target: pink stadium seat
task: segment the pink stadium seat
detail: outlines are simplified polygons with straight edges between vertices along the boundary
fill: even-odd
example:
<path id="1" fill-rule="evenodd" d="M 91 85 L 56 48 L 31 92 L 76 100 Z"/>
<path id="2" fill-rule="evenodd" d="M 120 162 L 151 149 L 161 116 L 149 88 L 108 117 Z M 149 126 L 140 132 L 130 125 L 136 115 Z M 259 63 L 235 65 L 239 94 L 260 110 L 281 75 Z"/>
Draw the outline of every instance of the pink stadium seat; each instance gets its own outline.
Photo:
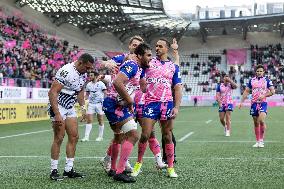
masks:
<path id="1" fill-rule="evenodd" d="M 122 54 L 121 52 L 117 52 L 105 51 L 105 54 L 110 58 L 114 57 L 114 56 Z"/>
<path id="2" fill-rule="evenodd" d="M 36 86 L 34 87 L 39 88 L 41 87 L 40 80 L 36 80 Z"/>
<path id="3" fill-rule="evenodd" d="M 7 86 L 15 86 L 15 80 L 10 78 L 8 78 L 8 81 Z"/>

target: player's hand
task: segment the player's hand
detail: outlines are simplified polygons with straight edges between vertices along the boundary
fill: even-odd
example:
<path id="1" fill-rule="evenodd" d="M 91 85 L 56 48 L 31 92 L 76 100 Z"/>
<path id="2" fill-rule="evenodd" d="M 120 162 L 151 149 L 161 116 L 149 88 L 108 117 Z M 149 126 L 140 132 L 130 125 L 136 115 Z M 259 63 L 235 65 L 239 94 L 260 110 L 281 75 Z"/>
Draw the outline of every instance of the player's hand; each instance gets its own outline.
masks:
<path id="1" fill-rule="evenodd" d="M 178 113 L 179 113 L 179 109 L 176 107 L 174 107 L 171 112 L 171 118 L 174 119 L 175 119 Z"/>
<path id="2" fill-rule="evenodd" d="M 105 76 L 100 74 L 97 78 L 96 81 L 100 81 L 104 79 L 105 77 Z"/>
<path id="3" fill-rule="evenodd" d="M 55 125 L 60 127 L 61 126 L 62 126 L 64 121 L 63 120 L 62 116 L 60 114 L 56 114 L 54 118 L 54 121 L 52 121 L 56 124 Z"/>
<path id="4" fill-rule="evenodd" d="M 176 38 L 173 38 L 173 44 L 172 42 L 171 47 L 173 50 L 177 50 L 178 48 L 178 46 Z"/>
<path id="5" fill-rule="evenodd" d="M 81 118 L 80 122 L 82 122 L 86 121 L 86 109 L 84 104 L 82 107 L 81 105 Z"/>
<path id="6" fill-rule="evenodd" d="M 86 111 L 84 112 L 82 112 L 82 114 L 80 122 L 85 122 L 86 120 Z"/>
<path id="7" fill-rule="evenodd" d="M 134 109 L 133 102 L 132 104 L 128 104 L 128 106 L 129 112 L 133 114 L 134 113 Z"/>
<path id="8" fill-rule="evenodd" d="M 114 62 L 108 61 L 105 63 L 105 67 L 115 73 L 119 70 L 119 68 Z"/>
<path id="9" fill-rule="evenodd" d="M 264 95 L 261 95 L 259 96 L 257 101 L 260 102 L 262 102 L 265 97 Z"/>

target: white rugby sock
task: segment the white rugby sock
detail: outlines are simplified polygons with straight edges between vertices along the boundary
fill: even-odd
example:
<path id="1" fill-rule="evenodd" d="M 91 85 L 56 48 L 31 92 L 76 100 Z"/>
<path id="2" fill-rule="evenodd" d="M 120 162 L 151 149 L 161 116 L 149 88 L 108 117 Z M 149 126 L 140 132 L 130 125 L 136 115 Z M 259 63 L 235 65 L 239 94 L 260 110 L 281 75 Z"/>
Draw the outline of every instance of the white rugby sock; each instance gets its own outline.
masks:
<path id="1" fill-rule="evenodd" d="M 99 132 L 98 137 L 104 138 L 103 137 L 104 129 L 104 125 L 99 125 Z"/>
<path id="2" fill-rule="evenodd" d="M 91 124 L 86 124 L 85 131 L 85 138 L 89 139 L 89 136 L 92 129 L 92 124 L 90 123 Z"/>
<path id="3" fill-rule="evenodd" d="M 57 169 L 58 169 L 58 160 L 51 159 L 51 173 L 52 171 L 52 170 Z"/>
<path id="4" fill-rule="evenodd" d="M 67 158 L 66 156 L 66 160 L 65 169 L 63 169 L 67 172 L 71 171 L 72 167 L 73 169 L 74 158 Z"/>

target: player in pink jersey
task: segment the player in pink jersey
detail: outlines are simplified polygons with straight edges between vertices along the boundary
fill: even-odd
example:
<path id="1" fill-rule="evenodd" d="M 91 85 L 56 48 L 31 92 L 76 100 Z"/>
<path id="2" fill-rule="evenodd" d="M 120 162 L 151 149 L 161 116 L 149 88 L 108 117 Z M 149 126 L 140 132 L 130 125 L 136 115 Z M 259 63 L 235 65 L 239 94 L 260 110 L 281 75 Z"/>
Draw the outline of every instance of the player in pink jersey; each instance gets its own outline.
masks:
<path id="1" fill-rule="evenodd" d="M 267 103 L 266 98 L 271 96 L 275 94 L 275 90 L 271 80 L 264 76 L 264 66 L 262 65 L 257 65 L 256 68 L 256 76 L 249 80 L 249 81 L 243 93 L 241 101 L 239 105 L 239 108 L 241 108 L 244 101 L 247 97 L 251 90 L 252 92 L 251 107 L 250 111 L 250 115 L 252 115 L 254 123 L 254 127 L 256 139 L 256 144 L 253 145 L 253 147 L 257 147 L 262 148 L 264 147 L 264 134 L 266 126 L 265 121 L 265 119 L 267 115 Z"/>
<path id="2" fill-rule="evenodd" d="M 168 165 L 168 176 L 173 177 L 178 177 L 173 168 L 174 154 L 174 145 L 172 141 L 172 131 L 173 127 L 172 120 L 177 116 L 181 100 L 181 80 L 179 72 L 179 67 L 169 60 L 168 59 L 168 52 L 170 47 L 170 43 L 165 39 L 159 39 L 156 45 L 156 50 L 157 58 L 153 58 L 150 63 L 150 68 L 145 70 L 145 77 L 147 84 L 145 99 L 145 106 L 143 110 L 143 121 L 142 132 L 138 147 L 138 160 L 135 165 L 133 171 L 132 176 L 136 176 L 139 174 L 142 164 L 142 158 L 146 149 L 147 141 L 149 140 L 151 132 L 158 119 L 160 121 L 162 133 L 164 137 L 166 145 L 166 150 Z M 160 151 L 160 146 L 155 146 L 155 151 Z M 175 104 L 173 103 L 173 91 L 175 98 L 174 100 Z M 174 87 L 172 92 L 172 85 Z"/>
<path id="3" fill-rule="evenodd" d="M 133 147 L 138 140 L 137 125 L 134 120 L 134 110 L 133 103 L 134 105 L 134 100 L 132 96 L 139 87 L 139 83 L 140 77 L 142 70 L 149 66 L 149 62 L 152 57 L 151 50 L 149 46 L 143 43 L 142 43 L 135 49 L 134 54 L 137 56 L 130 60 L 126 61 L 120 66 L 120 70 L 113 82 L 110 89 L 107 94 L 107 96 L 104 100 L 103 105 L 103 109 L 111 127 L 114 133 L 114 136 L 112 148 L 112 153 L 118 153 L 119 148 L 117 148 L 117 144 L 120 142 L 120 138 L 122 131 L 125 135 L 125 141 L 122 143 L 120 157 L 117 168 L 112 166 L 110 172 L 114 173 L 113 179 L 117 181 L 130 182 L 135 182 L 135 179 L 124 172 L 126 163 L 132 151 Z M 112 159 L 112 161 L 116 161 L 116 159 Z"/>
<path id="4" fill-rule="evenodd" d="M 225 136 L 230 136 L 231 126 L 231 113 L 233 110 L 232 94 L 232 90 L 237 88 L 237 84 L 231 79 L 230 79 L 228 75 L 225 74 L 222 79 L 220 83 L 220 84 L 217 85 L 216 92 L 216 99 L 219 105 L 219 115 L 220 121 L 224 128 L 225 132 Z"/>
<path id="5" fill-rule="evenodd" d="M 112 70 L 112 75 L 108 78 L 110 78 L 110 80 L 115 78 L 117 73 L 118 73 L 119 69 L 123 62 L 130 59 L 134 56 L 135 59 L 135 57 L 134 52 L 137 46 L 141 43 L 143 43 L 143 38 L 137 35 L 130 38 L 128 46 L 129 50 L 129 53 L 125 53 L 115 56 L 109 61 L 104 62 L 104 66 L 111 70 Z M 121 134 L 120 137 L 120 142 L 117 144 L 113 144 L 113 140 L 110 144 L 107 150 L 106 155 L 104 158 L 102 158 L 101 162 L 105 170 L 105 171 L 109 173 L 111 166 L 115 167 L 115 162 L 114 160 L 117 159 L 119 150 L 116 150 L 115 149 L 115 153 L 112 153 L 112 147 L 113 145 L 117 147 L 119 149 L 121 144 L 123 140 L 123 134 Z M 126 166 L 126 171 L 131 172 L 132 172 L 132 169 L 131 165 L 129 161 L 127 161 Z M 109 82 L 111 81 L 106 81 Z"/>

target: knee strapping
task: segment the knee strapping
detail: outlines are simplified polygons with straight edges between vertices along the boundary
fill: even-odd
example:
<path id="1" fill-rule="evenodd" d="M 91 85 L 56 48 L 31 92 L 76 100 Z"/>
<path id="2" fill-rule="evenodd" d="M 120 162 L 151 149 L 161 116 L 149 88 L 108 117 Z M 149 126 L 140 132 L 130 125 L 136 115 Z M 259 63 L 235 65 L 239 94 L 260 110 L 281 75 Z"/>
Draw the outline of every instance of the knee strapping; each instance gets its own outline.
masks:
<path id="1" fill-rule="evenodd" d="M 132 119 L 130 120 L 123 125 L 121 129 L 124 133 L 126 133 L 132 130 L 137 130 L 137 123 Z"/>

